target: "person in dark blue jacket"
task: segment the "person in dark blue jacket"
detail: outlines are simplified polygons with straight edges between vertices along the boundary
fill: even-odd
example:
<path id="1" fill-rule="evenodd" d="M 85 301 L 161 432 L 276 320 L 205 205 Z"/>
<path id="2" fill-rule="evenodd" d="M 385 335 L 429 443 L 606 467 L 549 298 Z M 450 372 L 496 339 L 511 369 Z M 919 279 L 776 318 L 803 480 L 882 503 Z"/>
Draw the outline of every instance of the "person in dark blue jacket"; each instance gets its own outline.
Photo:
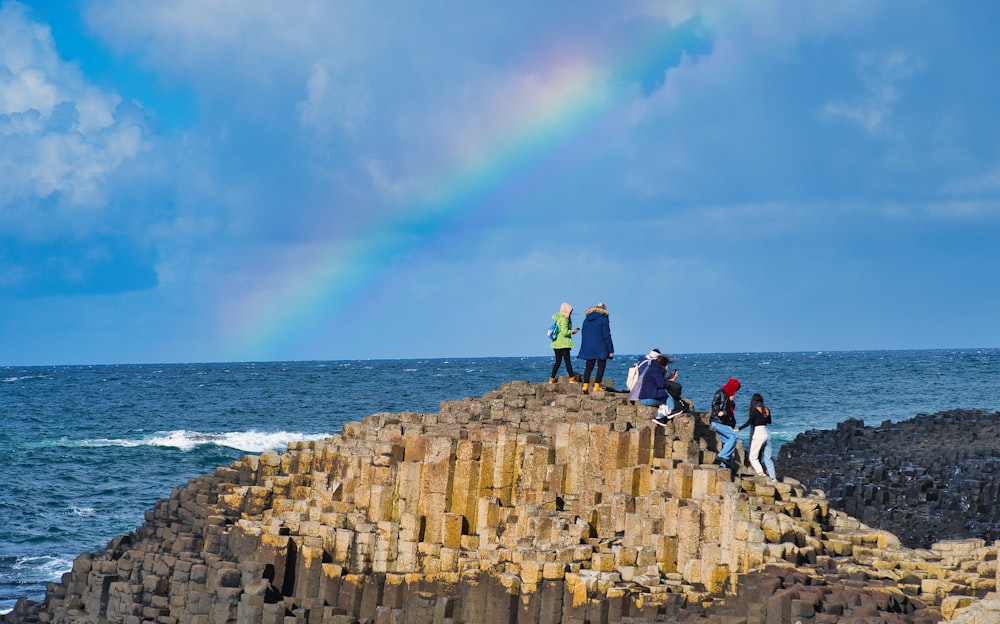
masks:
<path id="1" fill-rule="evenodd" d="M 608 312 L 606 306 L 602 301 L 595 306 L 588 309 L 581 328 L 581 347 L 576 359 L 585 359 L 585 365 L 583 379 L 583 391 L 587 393 L 590 382 L 591 374 L 596 366 L 595 382 L 593 386 L 593 391 L 602 391 L 601 383 L 605 372 L 607 360 L 614 358 L 614 347 L 611 335 Z"/>
<path id="2" fill-rule="evenodd" d="M 677 381 L 678 371 L 674 369 L 668 373 L 666 368 L 674 361 L 656 349 L 652 349 L 647 355 L 638 359 L 639 375 L 637 382 L 630 391 L 628 397 L 632 401 L 638 400 L 641 404 L 658 408 L 657 414 L 653 419 L 654 423 L 665 427 L 675 416 L 686 413 L 686 407 L 681 397 L 682 387 Z"/>

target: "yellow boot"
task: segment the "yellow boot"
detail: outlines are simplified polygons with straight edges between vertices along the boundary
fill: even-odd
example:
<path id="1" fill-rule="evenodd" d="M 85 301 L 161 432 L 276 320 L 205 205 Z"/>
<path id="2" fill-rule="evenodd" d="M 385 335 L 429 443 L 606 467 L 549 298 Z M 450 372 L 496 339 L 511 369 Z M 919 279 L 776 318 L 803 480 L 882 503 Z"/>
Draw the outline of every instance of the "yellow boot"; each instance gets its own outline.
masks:
<path id="1" fill-rule="evenodd" d="M 557 383 L 556 382 L 556 378 L 554 377 L 550 377 L 549 382 L 551 384 Z"/>
<path id="2" fill-rule="evenodd" d="M 586 383 L 585 382 L 582 386 L 582 391 L 585 393 L 589 392 L 588 391 L 588 384 Z M 597 389 L 597 385 L 595 383 L 595 390 Z"/>
<path id="3" fill-rule="evenodd" d="M 598 383 L 594 383 L 593 388 L 594 392 L 599 392 L 604 390 L 600 384 Z"/>

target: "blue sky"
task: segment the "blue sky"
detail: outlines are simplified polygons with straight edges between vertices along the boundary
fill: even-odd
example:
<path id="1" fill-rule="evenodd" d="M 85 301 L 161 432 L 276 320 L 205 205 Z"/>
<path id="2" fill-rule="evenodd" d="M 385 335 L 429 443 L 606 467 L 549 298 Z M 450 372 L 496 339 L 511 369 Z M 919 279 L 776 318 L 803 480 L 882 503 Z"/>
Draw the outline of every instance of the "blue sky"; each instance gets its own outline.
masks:
<path id="1" fill-rule="evenodd" d="M 1000 81 L 997 2 L 759 0 L 735 1 L 412 2 L 51 0 L 0 2 L 0 365 L 548 355 L 548 320 L 564 300 L 574 305 L 577 325 L 587 307 L 606 301 L 618 352 L 639 354 L 654 346 L 670 353 L 1000 347 Z"/>

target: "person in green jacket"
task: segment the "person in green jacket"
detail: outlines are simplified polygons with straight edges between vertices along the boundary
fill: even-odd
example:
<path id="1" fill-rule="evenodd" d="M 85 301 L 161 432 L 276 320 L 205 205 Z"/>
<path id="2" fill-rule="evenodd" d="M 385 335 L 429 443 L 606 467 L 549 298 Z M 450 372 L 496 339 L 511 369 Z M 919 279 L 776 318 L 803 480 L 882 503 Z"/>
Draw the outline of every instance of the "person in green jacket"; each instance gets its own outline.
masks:
<path id="1" fill-rule="evenodd" d="M 571 315 L 573 308 L 570 304 L 563 302 L 558 313 L 552 315 L 553 320 L 557 326 L 557 336 L 551 343 L 554 353 L 555 359 L 550 376 L 549 383 L 555 383 L 560 364 L 564 360 L 570 383 L 576 383 L 576 375 L 573 370 L 570 353 L 574 345 L 572 335 L 580 332 L 579 328 L 572 328 Z"/>

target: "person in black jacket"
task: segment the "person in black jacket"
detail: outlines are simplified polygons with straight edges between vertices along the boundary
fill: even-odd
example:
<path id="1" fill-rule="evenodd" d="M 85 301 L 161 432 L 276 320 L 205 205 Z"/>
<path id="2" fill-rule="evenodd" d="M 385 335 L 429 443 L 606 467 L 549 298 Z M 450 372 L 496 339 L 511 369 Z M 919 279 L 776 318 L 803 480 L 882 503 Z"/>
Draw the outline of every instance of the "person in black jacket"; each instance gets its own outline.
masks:
<path id="1" fill-rule="evenodd" d="M 722 447 L 719 453 L 717 460 L 721 465 L 734 471 L 735 467 L 732 457 L 738 438 L 736 429 L 734 396 L 741 386 L 738 379 L 730 378 L 722 387 L 715 392 L 711 405 L 710 427 L 721 437 Z"/>
<path id="2" fill-rule="evenodd" d="M 749 454 L 750 462 L 757 476 L 763 476 L 766 468 L 767 475 L 772 481 L 776 479 L 769 433 L 767 427 L 771 422 L 770 409 L 765 405 L 761 394 L 755 392 L 751 398 L 747 421 L 735 429 L 738 431 L 748 426 L 751 426 L 751 438 Z"/>

